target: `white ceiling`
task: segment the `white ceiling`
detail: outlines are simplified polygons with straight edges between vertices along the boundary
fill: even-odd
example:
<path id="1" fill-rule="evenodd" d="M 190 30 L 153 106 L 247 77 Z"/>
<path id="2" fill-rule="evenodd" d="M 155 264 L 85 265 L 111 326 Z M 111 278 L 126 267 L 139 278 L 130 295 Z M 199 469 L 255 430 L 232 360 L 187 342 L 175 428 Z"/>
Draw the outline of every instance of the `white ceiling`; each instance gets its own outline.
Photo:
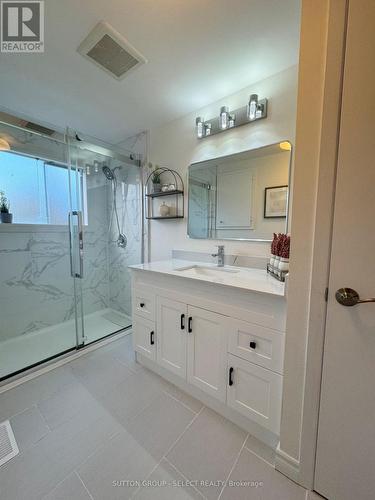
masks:
<path id="1" fill-rule="evenodd" d="M 154 127 L 182 116 L 297 63 L 298 59 L 300 0 L 56 0 L 46 0 L 45 5 L 45 26 L 46 34 L 44 54 L 0 54 L 0 107 L 43 124 L 52 124 L 61 128 L 69 125 L 85 133 L 113 143 L 117 143 L 142 130 Z M 100 19 L 107 21 L 150 61 L 121 81 L 117 81 L 75 52 L 80 43 Z"/>

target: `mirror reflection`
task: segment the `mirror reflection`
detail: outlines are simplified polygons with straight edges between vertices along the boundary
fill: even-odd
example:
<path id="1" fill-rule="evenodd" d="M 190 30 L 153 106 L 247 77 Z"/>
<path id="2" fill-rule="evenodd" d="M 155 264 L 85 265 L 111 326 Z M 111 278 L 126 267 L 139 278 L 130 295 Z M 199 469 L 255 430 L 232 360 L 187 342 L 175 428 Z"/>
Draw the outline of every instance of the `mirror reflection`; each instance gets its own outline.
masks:
<path id="1" fill-rule="evenodd" d="M 189 191 L 188 234 L 191 238 L 210 239 L 221 239 L 271 240 L 273 233 L 286 232 L 287 228 L 289 176 L 291 159 L 291 143 L 286 141 L 256 149 L 189 165 Z"/>

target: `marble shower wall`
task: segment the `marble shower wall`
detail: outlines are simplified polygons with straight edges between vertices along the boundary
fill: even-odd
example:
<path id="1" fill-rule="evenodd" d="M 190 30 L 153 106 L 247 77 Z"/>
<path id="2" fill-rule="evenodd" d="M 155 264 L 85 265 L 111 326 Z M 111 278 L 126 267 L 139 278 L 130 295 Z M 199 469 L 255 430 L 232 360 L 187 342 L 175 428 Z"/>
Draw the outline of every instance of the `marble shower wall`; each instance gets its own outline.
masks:
<path id="1" fill-rule="evenodd" d="M 0 240 L 0 307 L 1 311 L 0 330 L 0 341 L 32 332 L 51 325 L 69 320 L 73 317 L 74 309 L 73 280 L 70 276 L 70 264 L 68 234 L 67 228 L 49 228 L 45 231 L 33 230 L 33 226 L 25 226 L 19 230 L 15 225 L 8 229 L 1 227 Z"/>
<path id="2" fill-rule="evenodd" d="M 40 329 L 70 320 L 74 318 L 75 302 L 73 280 L 70 274 L 69 234 L 67 227 L 60 226 L 14 225 L 8 226 L 0 225 L 0 342 L 36 331 Z M 113 203 L 111 184 L 101 172 L 87 177 L 88 225 L 84 227 L 84 277 L 81 282 L 84 310 L 84 314 L 89 314 L 102 309 L 112 308 L 131 316 L 131 297 L 130 276 L 127 266 L 141 261 L 141 174 L 139 167 L 131 166 L 124 166 L 117 173 L 118 179 L 117 202 L 121 227 L 128 239 L 127 249 L 119 248 L 116 243 L 117 237 L 117 229 L 114 217 L 111 218 Z"/>
<path id="3" fill-rule="evenodd" d="M 117 242 L 118 230 L 113 210 L 112 189 L 108 185 L 109 212 L 112 221 L 111 225 L 109 247 L 109 303 L 111 308 L 119 311 L 131 316 L 131 280 L 128 265 L 141 263 L 141 249 L 142 243 L 141 220 L 142 199 L 141 196 L 141 172 L 139 167 L 128 167 L 128 166 L 117 172 L 118 183 L 117 196 L 116 198 L 121 232 L 125 234 L 127 238 L 127 247 L 124 249 L 117 246 Z"/>

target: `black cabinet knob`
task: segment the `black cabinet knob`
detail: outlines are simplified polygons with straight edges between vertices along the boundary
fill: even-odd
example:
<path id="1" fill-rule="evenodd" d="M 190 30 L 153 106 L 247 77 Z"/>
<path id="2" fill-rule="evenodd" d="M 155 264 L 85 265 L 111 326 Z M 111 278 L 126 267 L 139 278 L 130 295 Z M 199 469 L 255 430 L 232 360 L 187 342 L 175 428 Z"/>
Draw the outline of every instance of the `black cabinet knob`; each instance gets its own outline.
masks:
<path id="1" fill-rule="evenodd" d="M 141 303 L 139 304 L 142 309 L 145 305 L 145 303 Z"/>
<path id="2" fill-rule="evenodd" d="M 255 349 L 256 349 L 256 342 L 254 341 L 250 341 L 250 348 Z"/>

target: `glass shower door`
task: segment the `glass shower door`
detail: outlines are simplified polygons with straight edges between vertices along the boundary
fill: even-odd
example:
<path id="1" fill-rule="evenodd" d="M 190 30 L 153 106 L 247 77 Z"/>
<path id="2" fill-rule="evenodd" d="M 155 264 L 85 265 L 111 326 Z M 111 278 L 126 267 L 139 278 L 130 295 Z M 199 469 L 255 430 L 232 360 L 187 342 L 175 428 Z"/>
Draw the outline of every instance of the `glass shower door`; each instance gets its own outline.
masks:
<path id="1" fill-rule="evenodd" d="M 70 145 L 73 219 L 74 223 L 72 235 L 73 261 L 77 302 L 78 339 L 80 344 L 88 344 L 127 328 L 131 326 L 131 297 L 130 274 L 127 265 L 141 262 L 141 175 L 139 166 L 116 154 L 111 155 L 109 150 L 90 149 L 90 145 L 75 142 Z"/>
<path id="2" fill-rule="evenodd" d="M 71 277 L 71 267 L 68 216 L 72 209 L 70 199 L 70 174 L 66 161 L 67 150 L 66 143 L 0 122 L 0 137 L 9 143 L 9 149 L 0 151 L 0 189 L 8 199 L 13 217 L 12 223 L 0 223 L 0 379 L 4 378 L 75 348 L 77 344 L 75 279 Z"/>

